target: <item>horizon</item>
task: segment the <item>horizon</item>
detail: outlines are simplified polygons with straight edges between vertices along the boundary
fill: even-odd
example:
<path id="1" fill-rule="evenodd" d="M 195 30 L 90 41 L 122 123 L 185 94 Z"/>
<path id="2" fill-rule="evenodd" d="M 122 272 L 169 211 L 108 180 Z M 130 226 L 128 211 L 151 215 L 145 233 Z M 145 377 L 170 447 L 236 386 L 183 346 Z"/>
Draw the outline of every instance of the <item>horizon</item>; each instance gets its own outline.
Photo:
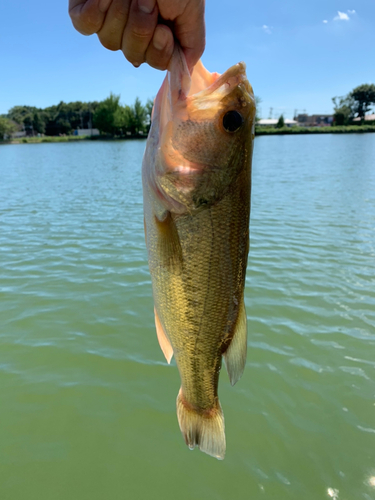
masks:
<path id="1" fill-rule="evenodd" d="M 358 85 L 375 82 L 375 70 L 368 62 L 368 55 L 374 46 L 373 33 L 375 29 L 375 4 L 361 0 L 350 1 L 318 0 L 312 5 L 299 4 L 296 0 L 289 0 L 281 6 L 276 0 L 270 0 L 254 6 L 235 0 L 228 9 L 223 0 L 206 6 L 207 42 L 202 61 L 210 71 L 223 72 L 241 59 L 246 63 L 248 78 L 261 102 L 259 108 L 259 117 L 266 118 L 277 118 L 282 114 L 289 119 L 296 114 L 333 114 L 332 97 L 345 95 Z M 155 97 L 165 74 L 144 65 L 136 69 L 126 60 L 121 52 L 112 52 L 102 47 L 96 36 L 86 37 L 74 30 L 68 15 L 68 1 L 62 0 L 53 5 L 41 0 L 38 9 L 22 0 L 18 4 L 6 5 L 2 9 L 0 54 L 4 73 L 0 85 L 0 114 L 5 114 L 15 105 L 24 105 L 45 108 L 62 102 L 89 101 L 103 101 L 111 92 L 121 96 L 121 104 L 132 104 L 137 96 L 144 102 Z"/>

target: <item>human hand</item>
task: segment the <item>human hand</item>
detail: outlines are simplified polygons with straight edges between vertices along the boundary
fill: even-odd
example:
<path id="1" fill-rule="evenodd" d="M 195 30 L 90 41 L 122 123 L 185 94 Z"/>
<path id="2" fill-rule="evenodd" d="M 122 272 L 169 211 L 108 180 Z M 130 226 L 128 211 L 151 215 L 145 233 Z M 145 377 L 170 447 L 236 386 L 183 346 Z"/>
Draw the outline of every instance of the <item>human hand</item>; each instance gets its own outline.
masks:
<path id="1" fill-rule="evenodd" d="M 189 67 L 192 68 L 202 55 L 205 45 L 204 0 L 69 0 L 69 13 L 74 26 L 79 32 L 85 35 L 97 34 L 102 45 L 110 50 L 122 50 L 126 58 L 137 68 L 144 62 L 157 69 L 163 70 L 167 68 L 174 48 L 174 38 L 179 42 L 184 52 Z"/>

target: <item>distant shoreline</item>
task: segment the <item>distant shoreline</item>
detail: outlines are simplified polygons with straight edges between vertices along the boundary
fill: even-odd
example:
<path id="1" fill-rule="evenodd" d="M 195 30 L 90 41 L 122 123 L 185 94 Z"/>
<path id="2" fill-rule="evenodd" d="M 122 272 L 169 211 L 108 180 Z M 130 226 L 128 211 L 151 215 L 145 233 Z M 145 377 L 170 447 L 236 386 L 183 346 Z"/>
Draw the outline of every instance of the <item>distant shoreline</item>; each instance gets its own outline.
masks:
<path id="1" fill-rule="evenodd" d="M 349 125 L 345 126 L 338 126 L 316 127 L 299 127 L 295 126 L 291 127 L 276 128 L 272 127 L 256 127 L 255 131 L 255 135 L 271 135 L 314 134 L 327 134 L 332 133 L 332 134 L 355 133 L 368 133 L 375 132 L 375 125 Z"/>
<path id="2" fill-rule="evenodd" d="M 349 126 L 315 127 L 285 127 L 281 128 L 267 127 L 256 127 L 255 132 L 255 136 L 270 135 L 289 135 L 312 134 L 319 134 L 368 133 L 375 133 L 375 125 L 363 125 L 361 126 Z M 139 140 L 146 139 L 147 135 L 121 136 L 110 137 L 112 136 L 98 135 L 100 136 L 54 136 L 32 137 L 26 137 L 0 141 L 0 145 L 11 144 L 32 144 L 47 143 L 68 142 L 72 142 L 92 140 L 102 140 L 106 141 L 135 139 Z"/>
<path id="3" fill-rule="evenodd" d="M 32 137 L 26 137 L 0 141 L 0 145 L 4 145 L 6 144 L 10 145 L 15 144 L 29 144 L 52 143 L 70 142 L 91 141 L 98 141 L 96 140 L 105 141 L 126 140 L 133 139 L 138 140 L 147 139 L 147 135 L 121 136 L 115 136 L 115 137 L 103 135 L 95 136 L 77 136 L 54 136 Z"/>

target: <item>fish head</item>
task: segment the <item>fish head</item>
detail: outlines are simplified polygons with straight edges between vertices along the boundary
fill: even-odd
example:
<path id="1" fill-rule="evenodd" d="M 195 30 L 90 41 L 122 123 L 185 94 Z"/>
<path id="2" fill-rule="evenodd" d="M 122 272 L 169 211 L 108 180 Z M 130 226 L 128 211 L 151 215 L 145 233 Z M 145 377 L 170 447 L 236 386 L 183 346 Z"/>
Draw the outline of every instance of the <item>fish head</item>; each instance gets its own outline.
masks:
<path id="1" fill-rule="evenodd" d="M 218 202 L 230 188 L 234 181 L 243 169 L 250 170 L 254 134 L 255 112 L 255 101 L 252 88 L 246 77 L 246 65 L 241 62 L 233 66 L 221 75 L 207 71 L 200 60 L 190 76 L 182 50 L 177 49 L 173 55 L 167 77 L 156 99 L 153 123 L 157 129 L 158 139 L 158 160 L 155 167 L 154 180 L 165 207 L 172 212 L 182 213 L 204 208 Z"/>

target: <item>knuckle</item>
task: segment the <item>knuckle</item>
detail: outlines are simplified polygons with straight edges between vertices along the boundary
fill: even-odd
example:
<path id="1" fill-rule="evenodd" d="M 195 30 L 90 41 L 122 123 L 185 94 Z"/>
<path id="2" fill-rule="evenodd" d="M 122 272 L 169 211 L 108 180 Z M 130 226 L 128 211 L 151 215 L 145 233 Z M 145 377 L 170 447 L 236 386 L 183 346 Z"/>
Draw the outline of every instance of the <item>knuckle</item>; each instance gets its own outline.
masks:
<path id="1" fill-rule="evenodd" d="M 113 11 L 113 15 L 116 20 L 121 21 L 126 20 L 128 16 L 128 9 L 127 5 L 122 2 L 117 2 L 114 6 Z"/>
<path id="2" fill-rule="evenodd" d="M 138 41 L 142 42 L 147 40 L 148 41 L 152 36 L 153 31 L 149 27 L 137 25 L 133 25 L 131 28 L 130 35 L 132 38 Z"/>

